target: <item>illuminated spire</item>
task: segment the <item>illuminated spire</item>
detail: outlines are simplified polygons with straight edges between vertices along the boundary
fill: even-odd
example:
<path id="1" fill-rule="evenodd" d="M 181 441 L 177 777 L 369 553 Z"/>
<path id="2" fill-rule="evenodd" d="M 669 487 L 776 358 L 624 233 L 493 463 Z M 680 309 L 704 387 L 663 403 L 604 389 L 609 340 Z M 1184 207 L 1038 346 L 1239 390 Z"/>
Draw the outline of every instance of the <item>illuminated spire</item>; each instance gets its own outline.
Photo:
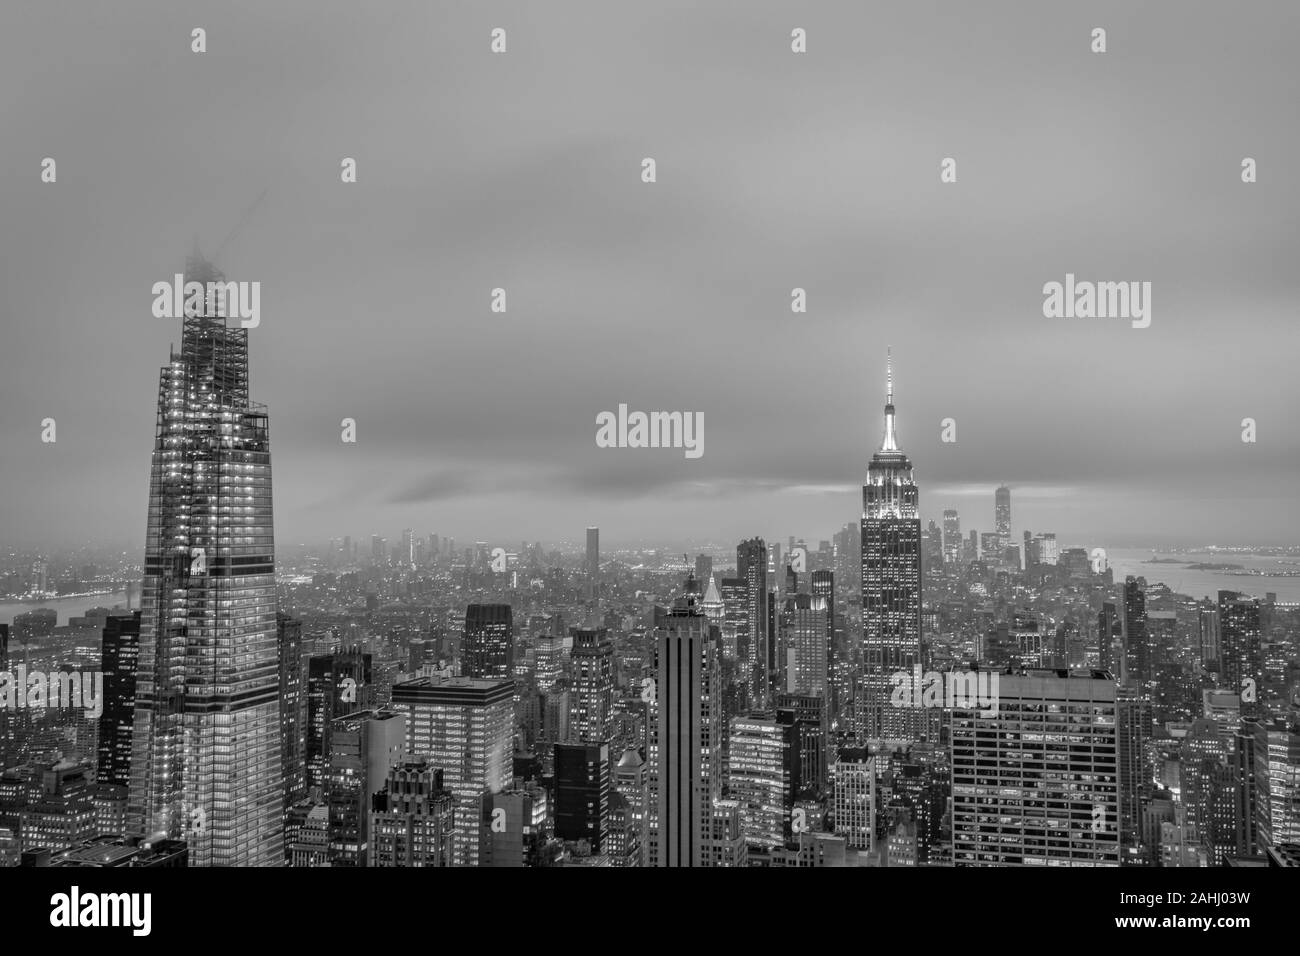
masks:
<path id="1" fill-rule="evenodd" d="M 894 422 L 895 409 L 893 403 L 892 356 L 892 349 L 887 349 L 887 403 L 885 407 L 885 430 L 881 450 L 885 452 L 894 452 L 899 450 L 897 445 Z"/>

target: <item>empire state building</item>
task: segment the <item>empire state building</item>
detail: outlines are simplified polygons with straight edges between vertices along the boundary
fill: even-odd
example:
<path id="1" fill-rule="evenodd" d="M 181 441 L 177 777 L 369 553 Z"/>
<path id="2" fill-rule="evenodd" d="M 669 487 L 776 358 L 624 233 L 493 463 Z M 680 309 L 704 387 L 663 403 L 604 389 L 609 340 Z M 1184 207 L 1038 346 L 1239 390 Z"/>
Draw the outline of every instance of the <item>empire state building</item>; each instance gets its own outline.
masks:
<path id="1" fill-rule="evenodd" d="M 906 740 L 918 737 L 922 723 L 919 711 L 891 706 L 892 675 L 921 663 L 921 526 L 918 508 L 918 493 L 910 459 L 898 448 L 893 398 L 892 359 L 887 360 L 887 400 L 884 410 L 884 432 L 880 448 L 873 454 L 864 484 L 861 529 L 861 567 L 863 626 L 863 678 L 858 697 L 858 735 L 866 739 Z"/>

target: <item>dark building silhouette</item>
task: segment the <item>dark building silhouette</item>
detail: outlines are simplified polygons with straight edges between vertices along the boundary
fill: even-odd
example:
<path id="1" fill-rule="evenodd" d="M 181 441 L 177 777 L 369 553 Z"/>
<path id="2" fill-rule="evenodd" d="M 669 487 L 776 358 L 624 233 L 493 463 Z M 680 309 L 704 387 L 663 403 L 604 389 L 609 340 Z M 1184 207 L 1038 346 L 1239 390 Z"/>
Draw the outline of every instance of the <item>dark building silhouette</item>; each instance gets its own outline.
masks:
<path id="1" fill-rule="evenodd" d="M 101 646 L 101 669 L 103 673 L 103 709 L 99 719 L 97 765 L 97 782 L 129 786 L 141 624 L 141 611 L 137 610 L 129 616 L 111 616 L 106 619 Z"/>
<path id="2" fill-rule="evenodd" d="M 470 604 L 466 611 L 464 639 L 462 646 L 462 675 L 473 679 L 488 680 L 514 679 L 513 666 L 514 660 L 512 610 L 509 604 Z"/>

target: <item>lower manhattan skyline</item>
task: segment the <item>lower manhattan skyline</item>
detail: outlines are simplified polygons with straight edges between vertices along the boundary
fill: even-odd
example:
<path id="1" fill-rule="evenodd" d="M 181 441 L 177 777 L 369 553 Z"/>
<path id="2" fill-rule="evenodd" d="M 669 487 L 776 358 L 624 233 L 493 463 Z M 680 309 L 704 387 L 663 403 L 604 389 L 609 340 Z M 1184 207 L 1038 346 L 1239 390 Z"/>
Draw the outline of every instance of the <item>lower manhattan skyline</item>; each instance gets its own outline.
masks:
<path id="1" fill-rule="evenodd" d="M 1082 935 L 1129 928 L 1246 929 L 1289 925 L 1276 870 L 1300 867 L 1300 430 L 1295 422 L 1300 189 L 1291 175 L 1300 9 L 1274 2 L 1243 12 L 1213 3 L 1044 7 L 1017 0 L 877 6 L 783 4 L 520 2 L 144 4 L 120 11 L 74 3 L 0 11 L 0 89 L 7 89 L 0 172 L 0 465 L 0 870 L 11 870 L 20 922 L 192 939 L 196 896 L 244 924 L 301 912 L 303 940 L 400 914 L 477 926 L 458 893 L 513 902 L 430 868 L 612 868 L 611 895 L 660 870 L 847 869 L 811 896 L 826 913 L 880 904 L 889 923 L 924 926 L 958 894 L 979 920 L 1013 905 L 1026 939 L 1059 934 L 1061 892 Z M 348 885 L 318 869 L 373 870 L 346 916 L 320 908 Z M 733 905 L 722 895 L 705 928 L 789 922 Z M 617 916 L 664 945 L 657 904 L 633 903 Z M 708 890 L 745 884 L 709 871 Z"/>

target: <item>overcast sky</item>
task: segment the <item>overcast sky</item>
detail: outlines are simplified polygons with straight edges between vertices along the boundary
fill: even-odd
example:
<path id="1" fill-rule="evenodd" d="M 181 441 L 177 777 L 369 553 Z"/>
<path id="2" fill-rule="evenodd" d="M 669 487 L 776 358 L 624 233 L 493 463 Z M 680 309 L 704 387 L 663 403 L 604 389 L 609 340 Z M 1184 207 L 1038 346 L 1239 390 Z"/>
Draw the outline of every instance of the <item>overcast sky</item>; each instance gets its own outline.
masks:
<path id="1" fill-rule="evenodd" d="M 599 524 L 603 541 L 825 537 L 860 515 L 864 468 L 881 435 L 886 343 L 894 349 L 899 440 L 914 462 L 926 520 L 956 506 L 965 529 L 991 530 L 994 486 L 1013 486 L 1015 530 L 1056 531 L 1071 544 L 1300 541 L 1297 186 L 1300 8 L 1294 3 L 1099 3 L 335 2 L 300 3 L 3 4 L 0 22 L 0 544 L 143 540 L 158 377 L 180 323 L 151 315 L 151 285 L 179 271 L 194 240 L 214 253 L 261 191 L 267 196 L 216 260 L 231 279 L 261 282 L 261 326 L 250 332 L 254 399 L 269 405 L 279 543 L 415 529 L 471 540 L 574 539 Z M 704 454 L 596 447 L 596 415 L 619 406 L 704 413 Z M 1043 317 L 1043 285 L 1070 272 L 1084 280 L 1152 282 L 1152 323 Z M 356 157 L 359 183 L 340 183 L 341 158 Z M 489 53 L 491 28 L 507 29 L 507 54 Z M 490 290 L 507 289 L 507 314 L 489 312 Z M 1094 26 L 1106 27 L 1108 53 L 1089 52 Z M 939 183 L 939 162 L 956 158 L 957 183 Z M 807 54 L 790 53 L 792 28 L 807 29 Z M 808 314 L 789 311 L 794 286 L 808 292 Z M 656 158 L 658 182 L 641 183 L 641 158 Z M 357 444 L 339 441 L 343 417 L 357 420 Z M 194 26 L 207 29 L 207 53 L 189 51 Z M 1245 156 L 1258 160 L 1258 183 L 1240 182 Z M 57 159 L 57 184 L 39 181 L 45 156 Z M 1244 417 L 1258 421 L 1258 443 L 1240 441 Z M 957 420 L 957 443 L 939 441 L 944 417 Z M 57 443 L 41 443 L 43 418 L 57 419 Z"/>

